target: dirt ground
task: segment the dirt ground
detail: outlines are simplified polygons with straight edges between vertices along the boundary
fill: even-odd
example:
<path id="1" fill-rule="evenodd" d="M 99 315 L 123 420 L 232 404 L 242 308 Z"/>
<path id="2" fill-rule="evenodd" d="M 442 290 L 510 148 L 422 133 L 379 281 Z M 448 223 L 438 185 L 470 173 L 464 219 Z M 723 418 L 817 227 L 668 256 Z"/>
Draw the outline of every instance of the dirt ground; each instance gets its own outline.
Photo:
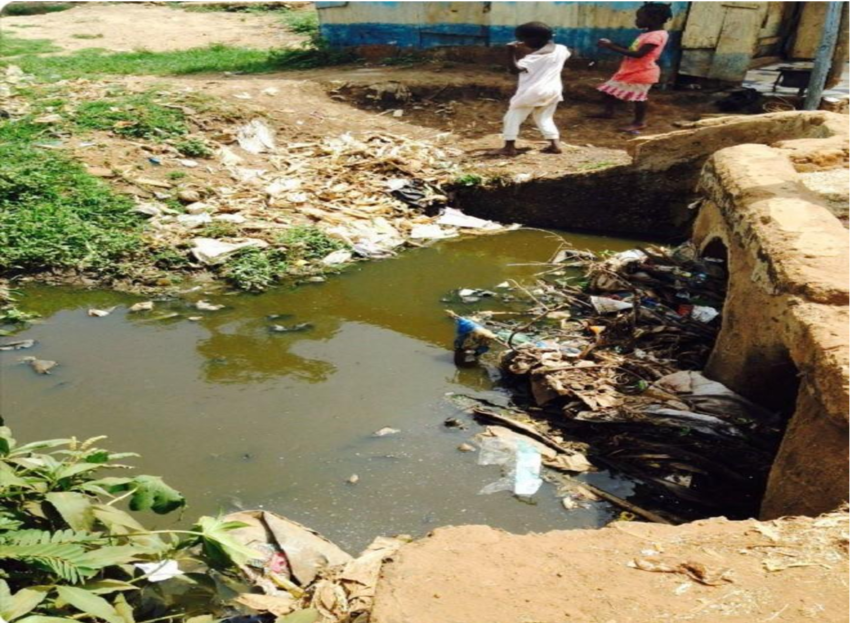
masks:
<path id="1" fill-rule="evenodd" d="M 171 51 L 218 44 L 264 49 L 295 46 L 304 41 L 304 36 L 292 33 L 281 27 L 279 18 L 272 14 L 209 12 L 191 12 L 168 7 L 131 2 L 108 4 L 80 2 L 71 10 L 41 15 L 2 17 L 2 26 L 9 33 L 24 39 L 49 39 L 66 53 L 93 47 L 113 51 Z"/>
<path id="2" fill-rule="evenodd" d="M 817 518 L 790 518 L 766 523 L 713 519 L 676 527 L 620 521 L 600 530 L 557 531 L 544 534 L 512 535 L 484 526 L 449 527 L 436 530 L 430 537 L 404 546 L 383 569 L 376 596 L 373 623 L 618 623 L 653 623 L 679 621 L 744 623 L 816 621 L 820 623 L 837 623 L 848 618 L 847 513 L 835 513 Z"/>

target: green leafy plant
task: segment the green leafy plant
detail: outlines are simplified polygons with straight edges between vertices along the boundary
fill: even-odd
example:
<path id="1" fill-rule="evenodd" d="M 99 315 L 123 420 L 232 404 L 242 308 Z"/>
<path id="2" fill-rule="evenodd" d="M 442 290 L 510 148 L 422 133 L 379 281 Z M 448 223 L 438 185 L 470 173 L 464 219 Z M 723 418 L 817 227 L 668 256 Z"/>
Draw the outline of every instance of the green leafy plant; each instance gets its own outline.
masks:
<path id="1" fill-rule="evenodd" d="M 162 139 L 187 134 L 188 128 L 184 114 L 181 110 L 165 106 L 158 102 L 156 94 L 149 92 L 85 102 L 79 106 L 73 119 L 75 126 L 84 129 L 110 130 L 118 135 L 135 138 Z"/>
<path id="2" fill-rule="evenodd" d="M 251 292 L 262 292 L 278 282 L 285 276 L 287 269 L 286 257 L 279 250 L 269 250 L 247 249 L 237 255 L 226 264 L 223 274 L 226 280 L 240 289 Z"/>
<path id="3" fill-rule="evenodd" d="M 475 174 L 465 174 L 456 178 L 454 183 L 456 185 L 468 187 L 480 186 L 485 182 L 482 176 Z"/>
<path id="4" fill-rule="evenodd" d="M 175 170 L 171 171 L 166 175 L 169 180 L 175 181 L 186 178 L 188 174 L 184 171 Z"/>
<path id="5" fill-rule="evenodd" d="M 207 158 L 213 156 L 213 151 L 202 138 L 189 137 L 178 141 L 174 143 L 175 148 L 183 155 L 189 157 L 194 157 Z"/>
<path id="6" fill-rule="evenodd" d="M 287 230 L 276 240 L 287 249 L 287 257 L 291 260 L 305 260 L 309 261 L 321 259 L 335 251 L 346 248 L 344 243 L 328 236 L 318 228 L 310 226 L 298 226 Z"/>
<path id="7" fill-rule="evenodd" d="M 203 516 L 192 530 L 148 530 L 120 505 L 127 502 L 130 511 L 150 511 L 163 515 L 185 507 L 185 498 L 158 477 L 145 475 L 120 477 L 109 474 L 129 468 L 120 461 L 137 456 L 131 453 L 115 453 L 95 446 L 103 437 L 86 440 L 54 439 L 19 445 L 5 426 L 0 429 L 0 616 L 6 621 L 18 623 L 45 623 L 89 619 L 111 623 L 136 623 L 134 614 L 152 610 L 171 619 L 181 619 L 195 607 L 174 598 L 157 603 L 158 585 L 154 586 L 142 564 L 172 565 L 178 594 L 186 594 L 207 585 L 210 589 L 201 604 L 207 613 L 216 601 L 214 586 L 205 576 L 180 571 L 176 562 L 184 561 L 201 570 L 210 567 L 225 569 L 248 562 L 253 553 L 233 539 L 228 532 L 243 525 Z"/>
<path id="8" fill-rule="evenodd" d="M 7 16 L 22 16 L 43 14 L 68 10 L 74 7 L 76 3 L 70 2 L 29 2 L 19 1 L 10 3 L 0 11 L 0 15 Z"/>

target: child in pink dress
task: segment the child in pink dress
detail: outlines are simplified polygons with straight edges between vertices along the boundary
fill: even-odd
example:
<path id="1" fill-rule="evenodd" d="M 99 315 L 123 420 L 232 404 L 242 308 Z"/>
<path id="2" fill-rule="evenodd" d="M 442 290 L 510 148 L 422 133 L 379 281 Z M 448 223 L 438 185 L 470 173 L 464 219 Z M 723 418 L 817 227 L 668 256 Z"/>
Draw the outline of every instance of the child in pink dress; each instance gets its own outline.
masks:
<path id="1" fill-rule="evenodd" d="M 619 69 L 612 78 L 598 88 L 605 96 L 605 110 L 596 117 L 603 118 L 612 118 L 617 100 L 633 102 L 635 113 L 633 123 L 621 130 L 637 135 L 646 125 L 647 99 L 650 88 L 660 80 L 660 69 L 656 62 L 663 51 L 669 36 L 662 26 L 672 17 L 670 5 L 656 2 L 646 2 L 636 13 L 635 25 L 645 31 L 627 48 L 618 45 L 607 39 L 600 39 L 598 43 L 599 47 L 611 50 L 624 56 Z"/>

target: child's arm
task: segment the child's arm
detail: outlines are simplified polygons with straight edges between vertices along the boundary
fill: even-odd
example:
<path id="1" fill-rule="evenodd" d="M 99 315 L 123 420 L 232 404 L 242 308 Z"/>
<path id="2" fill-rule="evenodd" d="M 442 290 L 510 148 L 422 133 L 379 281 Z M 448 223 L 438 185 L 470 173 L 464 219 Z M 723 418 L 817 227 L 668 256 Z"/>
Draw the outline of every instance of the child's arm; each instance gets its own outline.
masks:
<path id="1" fill-rule="evenodd" d="M 518 74 L 527 70 L 518 66 L 517 61 L 517 48 L 522 44 L 518 42 L 512 42 L 507 45 L 508 57 L 508 65 L 509 69 L 512 74 Z"/>
<path id="2" fill-rule="evenodd" d="M 635 58 L 642 58 L 656 48 L 657 44 L 643 44 L 638 50 L 634 51 L 614 43 L 607 39 L 601 39 L 597 43 L 598 47 L 608 49 L 628 57 Z"/>

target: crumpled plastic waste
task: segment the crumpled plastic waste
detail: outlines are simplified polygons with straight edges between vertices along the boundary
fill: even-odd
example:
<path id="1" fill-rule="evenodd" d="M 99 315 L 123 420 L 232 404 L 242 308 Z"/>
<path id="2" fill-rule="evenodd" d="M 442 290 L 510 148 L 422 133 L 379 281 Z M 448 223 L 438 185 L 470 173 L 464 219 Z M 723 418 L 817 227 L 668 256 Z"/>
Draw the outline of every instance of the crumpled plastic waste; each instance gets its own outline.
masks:
<path id="1" fill-rule="evenodd" d="M 500 437 L 483 437 L 480 441 L 480 451 L 478 457 L 478 465 L 498 465 L 502 467 L 503 477 L 481 489 L 478 494 L 485 495 L 503 491 L 512 491 L 515 495 L 524 496 L 530 496 L 535 494 L 543 483 L 540 477 L 542 462 L 540 451 L 525 438 L 520 438 L 513 440 Z"/>
<path id="2" fill-rule="evenodd" d="M 349 251 L 344 249 L 340 249 L 329 254 L 322 259 L 322 263 L 327 266 L 334 266 L 347 263 L 352 259 L 352 253 Z"/>
<path id="3" fill-rule="evenodd" d="M 238 242 L 226 242 L 218 239 L 198 237 L 193 239 L 193 247 L 191 251 L 195 258 L 199 261 L 208 265 L 212 265 L 220 263 L 224 261 L 241 250 L 247 248 L 266 248 L 268 243 L 259 239 L 243 239 Z"/>
<path id="4" fill-rule="evenodd" d="M 274 134 L 271 128 L 263 121 L 259 119 L 254 119 L 237 130 L 237 141 L 240 147 L 246 151 L 253 154 L 258 154 L 276 149 Z"/>
<path id="5" fill-rule="evenodd" d="M 507 227 L 499 223 L 467 215 L 459 210 L 453 208 L 447 207 L 437 219 L 437 223 L 443 226 L 486 231 L 501 231 L 514 226 Z"/>
<path id="6" fill-rule="evenodd" d="M 591 302 L 596 312 L 602 314 L 614 313 L 625 310 L 632 309 L 633 303 L 608 297 L 594 296 L 590 296 Z"/>
<path id="7" fill-rule="evenodd" d="M 475 321 L 464 317 L 454 316 L 455 322 L 455 338 L 454 343 L 456 363 L 473 364 L 485 353 L 489 350 L 491 341 L 496 338 L 493 333 Z"/>
<path id="8" fill-rule="evenodd" d="M 418 224 L 413 226 L 410 233 L 410 238 L 416 240 L 437 240 L 450 238 L 458 236 L 457 230 L 451 229 L 445 229 L 436 224 Z"/>

